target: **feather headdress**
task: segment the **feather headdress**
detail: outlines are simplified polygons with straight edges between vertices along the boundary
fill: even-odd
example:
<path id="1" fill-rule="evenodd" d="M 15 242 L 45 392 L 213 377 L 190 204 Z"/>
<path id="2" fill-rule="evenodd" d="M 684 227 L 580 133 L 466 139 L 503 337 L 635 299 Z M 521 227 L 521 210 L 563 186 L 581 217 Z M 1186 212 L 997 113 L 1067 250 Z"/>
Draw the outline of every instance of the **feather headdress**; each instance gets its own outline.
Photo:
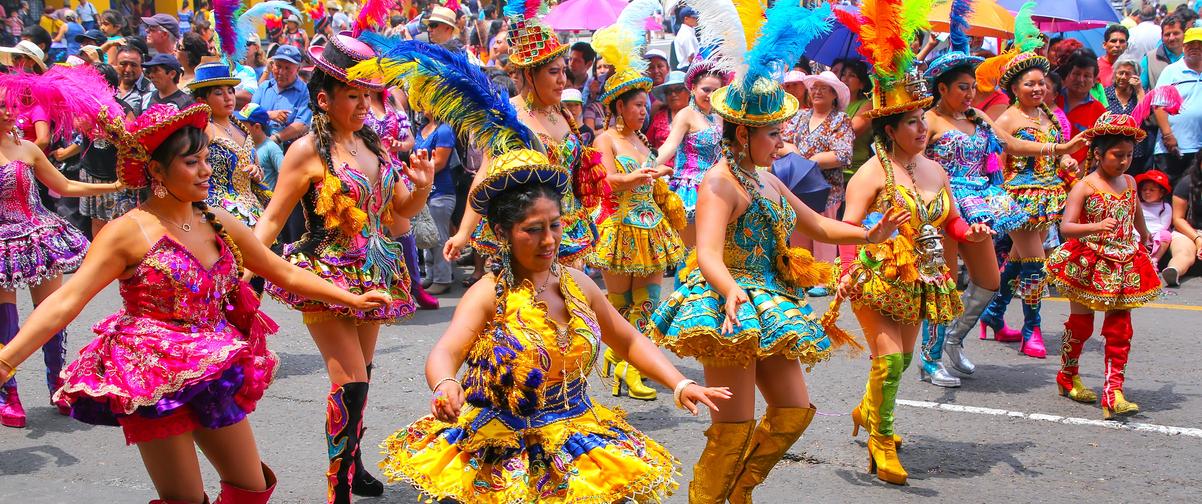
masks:
<path id="1" fill-rule="evenodd" d="M 957 68 L 966 68 L 971 70 L 985 60 L 980 57 L 969 53 L 968 19 L 972 11 L 971 0 L 953 0 L 949 13 L 949 39 L 950 50 L 932 61 L 924 74 L 927 79 L 933 81 L 950 70 Z"/>
<path id="2" fill-rule="evenodd" d="M 502 12 L 504 16 L 513 19 L 528 20 L 535 19 L 544 15 L 548 12 L 548 7 L 545 0 L 510 0 L 505 3 Z"/>
<path id="3" fill-rule="evenodd" d="M 714 48 L 713 53 L 706 58 L 712 69 L 721 72 L 734 72 L 741 64 L 749 46 L 741 19 L 735 6 L 728 0 L 686 0 L 686 4 L 698 12 L 699 44 L 702 48 Z M 737 0 L 742 3 L 748 0 Z M 756 2 L 760 0 L 750 0 Z"/>
<path id="4" fill-rule="evenodd" d="M 743 24 L 745 40 L 754 36 L 754 43 L 745 54 L 726 54 L 726 64 L 734 63 L 735 78 L 733 83 L 717 90 L 711 99 L 716 111 L 725 119 L 736 123 L 755 126 L 777 123 L 795 115 L 798 105 L 796 99 L 784 92 L 779 85 L 777 77 L 802 55 L 810 41 L 829 30 L 831 9 L 826 3 L 814 9 L 807 9 L 798 2 L 779 1 L 766 11 L 758 0 L 736 2 L 736 9 Z"/>
<path id="5" fill-rule="evenodd" d="M 267 21 L 269 14 L 278 18 L 283 11 L 290 11 L 299 17 L 300 11 L 287 2 L 280 0 L 270 0 L 258 3 L 248 8 L 244 7 L 242 0 L 215 0 L 213 4 L 214 29 L 217 34 L 221 52 L 231 64 L 242 60 L 246 53 L 249 36 L 256 32 L 256 25 L 260 20 Z"/>
<path id="6" fill-rule="evenodd" d="M 462 54 L 445 49 L 440 46 L 416 41 L 397 40 L 371 32 L 365 32 L 360 39 L 380 51 L 381 57 L 362 61 L 348 70 L 348 78 L 356 79 L 380 76 L 388 86 L 404 84 L 412 107 L 448 124 L 459 134 L 485 144 L 491 154 L 513 149 L 527 147 L 531 144 L 532 134 L 528 127 L 521 123 L 506 91 L 493 85 L 486 75 Z"/>
<path id="7" fill-rule="evenodd" d="M 1022 67 L 1012 65 L 1019 56 L 1039 48 L 1044 42 L 1042 34 L 1032 19 L 1034 8 L 1038 5 L 1033 1 L 1028 1 L 1020 9 L 1016 15 L 1014 34 L 1015 34 L 1014 44 L 1011 49 L 993 57 L 987 59 L 977 67 L 977 86 L 980 91 L 991 92 L 999 85 L 1004 88 L 1008 86 L 1010 80 L 1020 72 L 1032 66 L 1038 66 L 1047 71 L 1050 67 L 1050 62 L 1041 56 L 1029 54 L 1022 57 Z"/>
<path id="8" fill-rule="evenodd" d="M 645 45 L 645 20 L 659 11 L 660 5 L 657 0 L 634 0 L 621 13 L 615 23 L 594 33 L 592 44 L 599 56 L 614 67 L 614 73 L 606 81 L 604 91 L 600 98 L 602 102 L 607 104 L 619 95 L 630 89 L 638 88 L 648 90 L 652 87 L 652 81 L 643 74 L 649 64 L 642 56 Z"/>
<path id="9" fill-rule="evenodd" d="M 359 12 L 355 20 L 352 30 L 352 36 L 358 37 L 363 31 L 377 31 L 382 27 L 386 26 L 385 21 L 388 17 L 389 9 L 396 5 L 396 0 L 367 0 L 361 7 Z"/>
<path id="10" fill-rule="evenodd" d="M 312 2 L 308 3 L 301 1 L 301 10 L 315 23 L 325 18 L 325 5 L 323 0 L 313 0 Z"/>
<path id="11" fill-rule="evenodd" d="M 918 30 L 930 27 L 926 17 L 934 0 L 864 0 L 861 4 L 861 11 L 859 15 L 840 10 L 835 11 L 837 19 L 861 38 L 860 54 L 865 57 L 878 80 L 890 83 L 902 80 L 913 64 L 915 55 L 912 49 L 912 43 Z"/>
<path id="12" fill-rule="evenodd" d="M 6 107 L 15 117 L 27 117 L 35 107 L 41 107 L 53 128 L 52 133 L 55 138 L 70 140 L 74 134 L 80 133 L 90 138 L 95 138 L 104 135 L 100 123 L 103 111 L 107 109 L 107 117 L 123 115 L 123 110 L 113 98 L 114 90 L 108 86 L 103 76 L 91 65 L 68 66 L 56 65 L 42 75 L 37 75 L 20 72 L 0 74 L 0 106 Z"/>

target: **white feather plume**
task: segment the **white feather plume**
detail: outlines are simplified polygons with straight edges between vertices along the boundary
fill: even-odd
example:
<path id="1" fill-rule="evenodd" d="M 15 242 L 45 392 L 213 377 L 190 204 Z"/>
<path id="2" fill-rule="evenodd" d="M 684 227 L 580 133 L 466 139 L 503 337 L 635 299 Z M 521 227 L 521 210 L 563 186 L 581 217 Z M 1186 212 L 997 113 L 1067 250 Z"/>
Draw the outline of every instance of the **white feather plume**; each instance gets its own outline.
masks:
<path id="1" fill-rule="evenodd" d="M 685 0 L 686 4 L 698 12 L 699 47 L 716 47 L 716 53 L 709 58 L 715 70 L 725 72 L 737 72 L 741 74 L 745 69 L 744 58 L 748 50 L 744 29 L 737 11 L 731 0 Z"/>

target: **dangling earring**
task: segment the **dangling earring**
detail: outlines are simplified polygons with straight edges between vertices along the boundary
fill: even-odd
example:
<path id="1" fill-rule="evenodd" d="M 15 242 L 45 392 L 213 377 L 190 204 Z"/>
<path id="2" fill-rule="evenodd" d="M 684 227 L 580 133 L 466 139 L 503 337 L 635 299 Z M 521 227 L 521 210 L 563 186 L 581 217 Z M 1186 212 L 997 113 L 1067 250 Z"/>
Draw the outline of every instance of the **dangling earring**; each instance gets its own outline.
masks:
<path id="1" fill-rule="evenodd" d="M 622 134 L 625 128 L 621 119 L 621 117 L 619 117 L 615 119 L 615 131 Z"/>
<path id="2" fill-rule="evenodd" d="M 152 178 L 151 183 L 152 193 L 154 197 L 159 198 L 164 198 L 168 195 L 164 185 L 160 182 Z"/>

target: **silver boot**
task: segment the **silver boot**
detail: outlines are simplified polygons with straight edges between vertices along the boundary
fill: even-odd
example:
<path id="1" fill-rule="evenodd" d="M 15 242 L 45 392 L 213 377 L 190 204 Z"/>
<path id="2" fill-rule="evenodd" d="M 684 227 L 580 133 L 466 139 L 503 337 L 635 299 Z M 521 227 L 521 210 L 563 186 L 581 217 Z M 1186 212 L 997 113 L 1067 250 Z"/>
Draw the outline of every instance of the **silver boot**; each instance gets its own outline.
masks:
<path id="1" fill-rule="evenodd" d="M 953 321 L 948 327 L 943 346 L 943 360 L 946 365 L 957 372 L 970 376 L 975 370 L 975 366 L 963 352 L 963 341 L 970 330 L 976 326 L 984 310 L 992 299 L 996 292 L 985 289 L 972 282 L 962 295 L 962 301 L 964 308 L 962 315 Z"/>
<path id="2" fill-rule="evenodd" d="M 925 320 L 922 325 L 922 345 L 919 353 L 920 367 L 920 380 L 929 382 L 935 386 L 951 388 L 962 386 L 959 378 L 952 375 L 945 369 L 942 360 L 942 353 L 946 332 L 946 328 L 943 324 L 933 325 Z"/>

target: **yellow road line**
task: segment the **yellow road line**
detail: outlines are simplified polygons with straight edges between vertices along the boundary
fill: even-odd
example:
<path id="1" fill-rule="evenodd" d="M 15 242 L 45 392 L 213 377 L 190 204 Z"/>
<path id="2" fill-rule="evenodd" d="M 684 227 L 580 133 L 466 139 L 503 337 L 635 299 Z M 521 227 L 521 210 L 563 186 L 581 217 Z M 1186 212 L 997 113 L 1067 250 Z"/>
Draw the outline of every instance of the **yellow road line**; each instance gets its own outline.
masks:
<path id="1" fill-rule="evenodd" d="M 1197 311 L 1202 312 L 1202 306 L 1196 306 L 1176 304 L 1150 303 L 1143 305 L 1143 308 L 1155 308 L 1172 310 L 1193 311 Z M 1060 302 L 1069 302 L 1068 299 L 1061 297 L 1050 297 L 1044 299 L 1046 300 Z"/>

